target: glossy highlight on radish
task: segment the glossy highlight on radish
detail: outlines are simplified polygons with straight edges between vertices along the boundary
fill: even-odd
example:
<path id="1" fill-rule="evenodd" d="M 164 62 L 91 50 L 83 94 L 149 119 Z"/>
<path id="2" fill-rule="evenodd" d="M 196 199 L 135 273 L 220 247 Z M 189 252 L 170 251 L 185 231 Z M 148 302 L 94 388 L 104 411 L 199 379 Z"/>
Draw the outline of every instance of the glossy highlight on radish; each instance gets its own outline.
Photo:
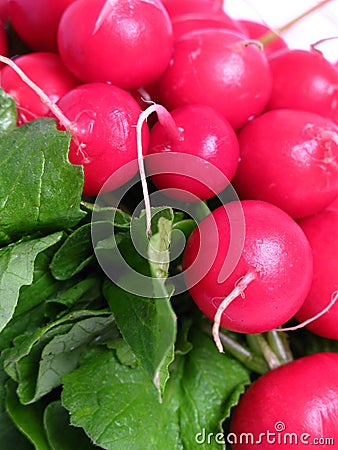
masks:
<path id="1" fill-rule="evenodd" d="M 171 23 L 168 15 L 160 0 L 77 0 L 63 14 L 58 31 L 58 48 L 62 59 L 71 72 L 84 82 L 93 82 L 97 81 L 108 82 L 124 89 L 131 89 L 140 87 L 157 79 L 166 69 L 172 53 L 173 40 Z"/>
<path id="2" fill-rule="evenodd" d="M 226 259 L 231 241 L 236 239 L 236 223 L 229 222 L 229 212 L 235 207 L 237 202 L 232 202 L 216 209 L 199 224 L 188 240 L 183 259 L 184 276 L 192 298 L 204 314 L 213 321 L 220 305 L 236 288 L 239 283 L 243 284 L 235 297 L 222 314 L 220 324 L 225 329 L 242 333 L 258 333 L 273 329 L 288 321 L 299 310 L 309 291 L 312 279 L 312 255 L 310 245 L 299 225 L 282 210 L 266 202 L 249 200 L 241 202 L 245 221 L 245 242 L 238 262 L 234 268 Z M 212 262 L 209 257 L 212 248 L 217 254 Z M 241 281 L 245 276 L 245 282 Z"/>

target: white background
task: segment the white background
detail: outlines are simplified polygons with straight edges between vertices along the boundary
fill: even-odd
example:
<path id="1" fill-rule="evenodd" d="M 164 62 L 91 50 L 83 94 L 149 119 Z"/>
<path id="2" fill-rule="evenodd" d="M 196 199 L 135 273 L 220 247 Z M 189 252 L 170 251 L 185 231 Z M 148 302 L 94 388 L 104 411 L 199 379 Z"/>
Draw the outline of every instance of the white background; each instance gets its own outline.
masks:
<path id="1" fill-rule="evenodd" d="M 308 49 L 311 44 L 321 39 L 336 36 L 337 38 L 318 47 L 323 52 L 326 57 L 332 61 L 338 61 L 338 0 L 331 0 L 330 2 L 302 20 L 294 26 L 282 36 L 292 48 L 299 48 Z M 255 20 L 267 24 L 270 28 L 277 29 L 314 5 L 321 2 L 310 0 L 224 0 L 224 9 L 232 18 L 243 18 Z"/>

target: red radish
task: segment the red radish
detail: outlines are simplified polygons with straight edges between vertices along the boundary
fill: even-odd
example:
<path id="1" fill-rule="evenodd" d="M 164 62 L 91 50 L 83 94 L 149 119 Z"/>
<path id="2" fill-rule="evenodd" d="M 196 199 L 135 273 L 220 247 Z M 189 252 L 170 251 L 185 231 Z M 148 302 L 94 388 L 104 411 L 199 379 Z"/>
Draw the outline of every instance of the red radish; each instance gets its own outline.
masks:
<path id="1" fill-rule="evenodd" d="M 184 254 L 183 262 L 184 276 L 191 295 L 196 304 L 210 320 L 214 320 L 219 307 L 225 298 L 232 296 L 232 301 L 221 315 L 220 326 L 229 330 L 244 333 L 258 333 L 273 329 L 288 321 L 299 309 L 307 296 L 312 278 L 312 256 L 310 246 L 302 230 L 293 219 L 280 209 L 266 202 L 249 200 L 241 202 L 245 221 L 245 239 L 238 263 L 235 266 L 229 256 L 229 248 L 231 244 L 239 246 L 241 241 L 238 237 L 240 220 L 236 219 L 231 222 L 230 218 L 234 208 L 238 207 L 237 202 L 232 202 L 218 208 L 205 218 L 193 232 L 188 240 Z"/>
<path id="2" fill-rule="evenodd" d="M 242 129 L 238 136 L 240 146 L 241 158 L 238 169 L 233 181 L 234 186 L 241 198 L 259 199 L 270 202 L 284 210 L 294 218 L 299 218 L 315 214 L 332 202 L 338 194 L 338 127 L 330 120 L 310 112 L 284 109 L 270 111 L 253 120 Z"/>
<path id="3" fill-rule="evenodd" d="M 137 88 L 158 78 L 165 70 L 171 57 L 173 41 L 171 22 L 167 13 L 160 0 L 77 0 L 65 12 L 60 23 L 58 35 L 59 52 L 65 64 L 77 77 L 85 82 L 100 81 L 106 81 L 125 89 Z"/>
<path id="4" fill-rule="evenodd" d="M 292 50 L 286 50 L 272 55 L 269 61 L 273 77 L 273 85 L 271 97 L 268 105 L 268 109 L 286 108 L 307 110 L 330 118 L 338 123 L 338 72 L 334 66 L 318 51 Z"/>
<path id="5" fill-rule="evenodd" d="M 206 104 L 217 110 L 237 129 L 244 125 L 250 117 L 260 114 L 265 107 L 270 96 L 271 76 L 267 61 L 264 52 L 255 45 L 245 42 L 242 35 L 223 30 L 201 30 L 183 35 L 175 42 L 173 57 L 167 70 L 157 83 L 156 90 L 160 102 L 170 110 L 188 104 Z"/>
<path id="6" fill-rule="evenodd" d="M 308 239 L 312 248 L 314 267 L 314 275 L 309 295 L 301 308 L 297 313 L 295 317 L 298 321 L 302 322 L 314 316 L 326 307 L 333 295 L 337 295 L 338 287 L 338 210 L 327 209 L 316 215 L 303 219 L 298 222 Z M 307 326 L 310 331 L 325 337 L 332 339 L 338 339 L 338 306 L 336 303 L 327 313 Z"/>
<path id="7" fill-rule="evenodd" d="M 4 25 L 6 25 L 8 20 L 8 0 L 0 0 L 0 22 Z"/>
<path id="8" fill-rule="evenodd" d="M 153 176 L 152 180 L 158 189 L 180 189 L 185 192 L 179 195 L 176 191 L 173 195 L 181 200 L 188 201 L 190 196 L 185 194 L 191 193 L 195 196 L 194 200 L 205 200 L 219 193 L 225 189 L 234 175 L 238 165 L 239 155 L 239 148 L 237 138 L 233 129 L 225 119 L 211 107 L 200 105 L 189 105 L 173 110 L 171 114 L 179 131 L 179 135 L 172 136 L 166 127 L 159 122 L 151 130 L 149 147 L 147 154 L 160 156 L 157 158 L 148 159 L 151 171 L 161 174 Z M 181 154 L 194 156 L 190 158 L 180 158 Z"/>
<path id="9" fill-rule="evenodd" d="M 333 449 L 338 439 L 338 429 L 337 425 L 338 411 L 338 353 L 328 352 L 322 352 L 300 358 L 266 373 L 253 383 L 241 397 L 239 403 L 235 408 L 233 413 L 227 440 L 233 450 L 251 450 L 255 447 L 265 449 L 276 447 L 287 450 L 296 449 L 307 449 L 317 445 L 321 448 L 328 449 Z"/>
<path id="10" fill-rule="evenodd" d="M 240 20 L 237 22 L 250 39 L 256 39 L 258 40 L 264 36 L 272 31 L 271 29 L 264 25 L 260 23 L 254 21 L 246 20 Z M 288 49 L 288 45 L 280 36 L 276 35 L 276 36 L 271 42 L 264 46 L 265 53 L 270 56 L 274 53 L 282 49 Z"/>
<path id="11" fill-rule="evenodd" d="M 59 100 L 58 105 L 68 119 L 75 124 L 75 134 L 72 140 L 69 153 L 70 162 L 74 164 L 83 165 L 84 169 L 84 195 L 93 196 L 98 194 L 102 187 L 107 191 L 115 189 L 131 179 L 137 173 L 137 149 L 136 126 L 141 109 L 132 96 L 127 92 L 115 86 L 103 83 L 89 83 L 77 87 L 66 94 Z M 118 169 L 131 162 L 135 164 L 129 164 L 126 171 L 106 182 Z M 143 126 L 143 147 L 147 148 L 149 136 L 147 128 Z"/>
<path id="12" fill-rule="evenodd" d="M 8 47 L 7 36 L 6 32 L 4 28 L 0 22 L 0 54 L 6 56 L 8 53 Z M 0 20 L 1 22 L 1 18 Z"/>
<path id="13" fill-rule="evenodd" d="M 15 63 L 40 87 L 41 87 L 51 100 L 51 101 L 56 102 L 67 92 L 79 84 L 79 82 L 65 67 L 60 58 L 57 54 L 49 52 L 34 52 L 15 58 Z M 19 76 L 11 67 L 5 66 L 2 71 L 2 75 L 1 84 L 3 89 L 14 98 L 18 111 L 18 124 L 20 125 L 36 118 L 48 116 L 50 111 L 48 106 L 40 100 L 40 98 Z"/>
<path id="14" fill-rule="evenodd" d="M 338 196 L 335 200 L 326 207 L 326 210 L 331 210 L 338 211 Z"/>
<path id="15" fill-rule="evenodd" d="M 161 0 L 171 18 L 184 14 L 197 13 L 219 12 L 221 14 L 223 13 L 222 8 L 223 0 Z"/>
<path id="16" fill-rule="evenodd" d="M 216 13 L 195 13 L 193 14 L 187 14 L 176 16 L 172 19 L 172 22 L 174 38 L 176 39 L 185 34 L 189 32 L 207 28 L 222 29 L 231 30 L 237 32 L 242 33 L 241 29 L 237 24 L 235 20 L 231 19 L 231 17 L 225 14 Z M 244 35 L 242 39 L 245 39 Z"/>
<path id="17" fill-rule="evenodd" d="M 61 16 L 64 11 L 74 0 L 7 0 L 8 4 L 8 13 L 9 19 L 13 27 L 22 40 L 30 47 L 35 50 L 57 51 L 57 30 Z"/>

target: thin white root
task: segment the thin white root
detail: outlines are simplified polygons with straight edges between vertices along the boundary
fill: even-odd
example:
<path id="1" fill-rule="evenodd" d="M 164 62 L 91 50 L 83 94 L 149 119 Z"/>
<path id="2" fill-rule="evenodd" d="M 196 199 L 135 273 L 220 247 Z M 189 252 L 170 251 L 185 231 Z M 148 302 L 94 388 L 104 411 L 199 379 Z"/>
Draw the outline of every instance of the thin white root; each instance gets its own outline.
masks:
<path id="1" fill-rule="evenodd" d="M 154 112 L 156 112 L 160 123 L 167 128 L 168 132 L 173 136 L 173 139 L 180 139 L 180 132 L 174 120 L 168 111 L 161 105 L 157 104 L 150 105 L 150 106 L 140 114 L 136 127 L 137 139 L 137 146 L 138 164 L 143 194 L 146 216 L 146 232 L 149 237 L 151 234 L 151 207 L 144 163 L 143 147 L 142 142 L 142 126 L 149 116 Z"/>
<path id="2" fill-rule="evenodd" d="M 329 311 L 334 305 L 337 302 L 338 298 L 338 291 L 336 291 L 332 294 L 330 303 L 321 311 L 319 313 L 303 322 L 293 327 L 279 328 L 275 329 L 275 331 L 282 332 L 290 331 L 294 331 L 305 327 L 319 318 Z"/>
<path id="3" fill-rule="evenodd" d="M 62 126 L 68 131 L 74 135 L 76 132 L 76 128 L 75 124 L 70 121 L 63 113 L 59 107 L 53 102 L 39 86 L 29 78 L 15 62 L 8 58 L 4 56 L 0 55 L 0 62 L 1 62 L 11 67 L 19 76 L 39 97 L 42 102 L 47 105 L 50 110 L 59 121 Z"/>
<path id="4" fill-rule="evenodd" d="M 214 321 L 212 329 L 212 334 L 216 345 L 220 353 L 224 353 L 224 351 L 219 334 L 221 319 L 223 313 L 226 309 L 232 302 L 234 300 L 240 296 L 244 298 L 244 292 L 251 282 L 257 278 L 257 273 L 260 269 L 259 267 L 255 270 L 250 269 L 243 277 L 239 279 L 235 287 L 231 293 L 225 298 L 219 306 L 214 317 Z"/>

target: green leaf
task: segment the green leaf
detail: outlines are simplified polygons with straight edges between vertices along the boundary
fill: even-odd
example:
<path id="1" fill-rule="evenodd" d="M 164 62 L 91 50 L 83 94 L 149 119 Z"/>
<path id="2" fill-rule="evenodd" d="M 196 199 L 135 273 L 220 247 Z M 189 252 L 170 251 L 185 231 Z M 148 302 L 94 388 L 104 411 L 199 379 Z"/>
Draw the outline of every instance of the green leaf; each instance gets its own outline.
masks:
<path id="1" fill-rule="evenodd" d="M 35 450 L 52 450 L 48 442 L 43 423 L 43 417 L 44 405 L 41 403 L 37 403 L 33 405 L 25 406 L 21 404 L 16 393 L 16 384 L 10 379 L 6 385 L 6 406 L 8 413 L 19 430 L 31 441 L 35 448 Z"/>
<path id="2" fill-rule="evenodd" d="M 32 450 L 33 448 L 31 444 L 25 437 L 18 429 L 14 424 L 6 410 L 5 403 L 5 397 L 6 393 L 5 388 L 5 384 L 8 380 L 8 375 L 4 371 L 2 365 L 2 360 L 0 360 L 0 448 L 3 450 L 11 450 L 15 449 L 26 450 Z"/>
<path id="3" fill-rule="evenodd" d="M 0 146 L 1 161 L 0 166 L 0 245 L 15 241 L 24 236 L 36 233 L 49 233 L 74 226 L 85 214 L 80 208 L 83 180 L 83 172 L 82 167 L 69 164 L 68 155 L 70 139 L 69 133 L 56 130 L 54 119 L 40 119 L 32 121 L 5 134 L 1 137 Z"/>
<path id="4" fill-rule="evenodd" d="M 2 89 L 0 89 L 0 134 L 8 132 L 12 130 L 16 127 L 17 116 L 17 112 L 15 104 L 14 99 L 9 95 Z"/>
<path id="5" fill-rule="evenodd" d="M 53 276 L 58 280 L 66 280 L 72 277 L 81 271 L 93 258 L 93 250 L 91 238 L 91 224 L 85 224 L 71 233 L 55 254 L 51 263 L 50 268 Z"/>
<path id="6" fill-rule="evenodd" d="M 99 447 L 93 445 L 82 429 L 70 426 L 69 421 L 69 414 L 62 405 L 60 401 L 54 401 L 47 406 L 44 413 L 44 424 L 49 444 L 52 450 L 73 450 L 77 448 L 83 450 L 98 449 Z"/>
<path id="7" fill-rule="evenodd" d="M 169 253 L 170 246 L 172 226 L 172 220 L 169 220 L 162 216 L 158 219 L 157 226 L 157 232 L 151 236 L 149 240 L 148 251 L 148 258 L 152 275 L 155 278 L 165 281 L 168 276 L 169 267 L 170 263 L 170 251 Z"/>
<path id="8" fill-rule="evenodd" d="M 170 302 L 172 292 L 168 292 L 165 283 L 167 278 L 170 259 L 169 253 L 171 232 L 174 216 L 172 208 L 162 207 L 160 208 L 152 208 L 152 233 L 150 240 L 146 233 L 146 223 L 144 210 L 133 222 L 131 226 L 131 231 L 133 238 L 128 234 L 121 236 L 118 245 L 125 261 L 139 274 L 146 275 L 148 288 L 153 294 L 148 296 L 142 296 L 142 288 L 139 295 L 128 291 L 108 281 L 105 282 L 103 292 L 115 317 L 116 323 L 125 341 L 129 344 L 139 363 L 148 372 L 160 395 L 163 395 L 164 388 L 169 375 L 168 368 L 174 357 L 174 347 L 176 336 L 176 318 Z M 121 277 L 125 277 L 129 284 L 133 282 L 133 275 L 125 274 L 122 270 Z M 133 246 L 136 239 L 137 249 Z M 145 256 L 149 257 L 148 261 Z"/>
<path id="9" fill-rule="evenodd" d="M 60 283 L 55 280 L 51 275 L 49 271 L 50 256 L 49 253 L 55 249 L 56 245 L 43 252 L 39 253 L 35 261 L 34 266 L 33 281 L 31 285 L 21 287 L 17 304 L 12 318 L 0 334 L 0 351 L 10 346 L 15 337 L 25 333 L 31 333 L 41 326 L 45 323 L 45 309 L 44 302 L 47 297 L 57 290 Z"/>
<path id="10" fill-rule="evenodd" d="M 235 403 L 239 393 L 249 381 L 248 372 L 236 361 L 218 352 L 210 338 L 198 331 L 194 331 L 191 337 L 193 348 L 189 353 L 178 357 L 172 367 L 170 379 L 167 384 L 162 403 L 158 402 L 156 391 L 147 375 L 140 367 L 131 368 L 120 363 L 114 353 L 108 350 L 94 349 L 84 365 L 64 378 L 64 388 L 61 401 L 70 412 L 72 425 L 81 426 L 94 442 L 108 450 L 143 448 L 154 449 L 165 448 L 169 450 L 202 448 L 206 450 L 224 448 L 216 442 L 197 444 L 196 437 L 204 430 L 215 435 L 222 432 L 222 423 L 229 414 L 230 406 Z"/>
<path id="11" fill-rule="evenodd" d="M 87 310 L 95 307 L 95 309 L 103 309 L 106 305 L 102 306 L 103 298 L 101 290 L 102 280 L 96 273 L 91 273 L 89 276 L 78 281 L 73 279 L 66 282 L 60 282 L 62 285 L 58 291 L 57 291 L 55 296 L 49 296 L 45 301 L 45 312 L 47 317 L 54 319 L 66 313 L 67 311 L 78 310 Z"/>
<path id="12" fill-rule="evenodd" d="M 163 393 L 165 383 L 168 377 L 168 367 L 174 356 L 174 345 L 176 337 L 176 317 L 172 309 L 170 302 L 170 296 L 161 299 L 157 298 L 153 299 L 146 298 L 134 295 L 123 290 L 109 281 L 105 281 L 103 291 L 115 318 L 118 327 L 122 335 L 131 348 L 140 364 L 148 373 L 151 379 L 160 393 Z"/>
<path id="13" fill-rule="evenodd" d="M 70 372 L 76 368 L 82 355 L 87 349 L 89 345 L 108 329 L 115 329 L 112 317 L 100 312 L 83 311 L 71 314 L 38 330 L 32 335 L 26 335 L 20 336 L 14 340 L 14 347 L 4 351 L 4 366 L 6 371 L 18 384 L 17 390 L 20 400 L 24 404 L 29 404 L 38 400 L 53 389 L 61 384 L 61 377 L 65 374 Z"/>
<path id="14" fill-rule="evenodd" d="M 105 449 L 114 450 L 123 450 L 144 449 L 155 450 L 162 449 L 175 450 L 179 449 L 179 430 L 177 424 L 177 418 L 173 408 L 166 408 L 158 402 L 158 394 L 147 373 L 139 367 L 134 369 L 120 363 L 112 350 L 97 349 L 92 351 L 90 361 L 87 357 L 87 363 L 64 378 L 64 389 L 62 395 L 62 401 L 64 405 L 71 413 L 71 424 L 83 427 L 87 435 L 97 444 Z"/>
<path id="15" fill-rule="evenodd" d="M 190 338 L 193 348 L 186 357 L 183 372 L 183 379 L 180 383 L 183 391 L 183 401 L 180 408 L 180 425 L 182 429 L 182 441 L 185 448 L 193 448 L 196 443 L 195 437 L 205 429 L 207 434 L 212 432 L 214 436 L 222 431 L 222 423 L 230 414 L 231 407 L 235 405 L 238 400 L 239 394 L 249 382 L 249 373 L 240 363 L 218 352 L 213 341 L 207 336 L 197 330 L 193 330 Z M 206 442 L 197 447 L 206 450 L 224 448 L 213 439 L 211 445 Z"/>
<path id="16" fill-rule="evenodd" d="M 107 206 L 101 206 L 98 202 L 94 205 L 83 202 L 82 205 L 89 211 L 93 214 L 92 219 L 93 224 L 100 222 L 104 222 L 112 224 L 116 228 L 120 230 L 127 230 L 130 228 L 131 220 L 131 215 L 126 212 L 119 209 Z M 102 200 L 102 197 L 99 198 Z M 109 203 L 109 197 L 108 200 Z"/>
<path id="17" fill-rule="evenodd" d="M 62 237 L 62 233 L 60 232 L 45 237 L 28 241 L 19 242 L 0 249 L 0 332 L 6 326 L 13 316 L 17 303 L 19 295 L 19 291 L 22 286 L 31 284 L 33 280 L 34 266 L 34 261 L 39 253 L 56 244 Z"/>
<path id="18" fill-rule="evenodd" d="M 128 345 L 124 339 L 120 338 L 119 339 L 115 339 L 111 341 L 106 344 L 107 348 L 116 350 L 116 355 L 120 363 L 128 366 L 133 368 L 137 368 L 138 364 L 134 354 L 131 350 L 130 346 Z"/>

